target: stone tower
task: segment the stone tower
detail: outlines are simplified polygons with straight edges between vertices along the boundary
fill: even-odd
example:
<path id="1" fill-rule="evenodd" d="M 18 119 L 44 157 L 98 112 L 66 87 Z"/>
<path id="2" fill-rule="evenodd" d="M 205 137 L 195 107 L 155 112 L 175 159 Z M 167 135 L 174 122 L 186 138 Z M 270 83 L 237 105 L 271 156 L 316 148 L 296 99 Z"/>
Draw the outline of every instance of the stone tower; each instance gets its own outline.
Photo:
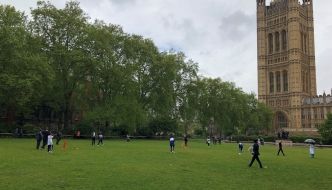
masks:
<path id="1" fill-rule="evenodd" d="M 297 0 L 272 0 L 267 7 L 265 0 L 256 0 L 257 8 L 257 46 L 258 92 L 258 99 L 272 108 L 275 112 L 275 117 L 273 127 L 276 131 L 285 128 L 301 128 L 301 107 L 304 97 L 317 96 L 316 87 L 316 74 L 315 57 L 314 34 L 313 5 L 313 0 L 304 0 L 300 2 Z"/>

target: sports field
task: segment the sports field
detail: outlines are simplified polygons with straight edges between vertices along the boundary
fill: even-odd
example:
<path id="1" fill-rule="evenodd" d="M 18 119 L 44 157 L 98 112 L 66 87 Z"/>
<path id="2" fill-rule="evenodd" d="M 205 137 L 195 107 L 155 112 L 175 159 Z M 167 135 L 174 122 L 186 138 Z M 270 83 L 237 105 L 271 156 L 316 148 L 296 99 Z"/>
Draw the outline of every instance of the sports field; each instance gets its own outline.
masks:
<path id="1" fill-rule="evenodd" d="M 104 140 L 105 146 L 92 146 L 90 140 L 66 140 L 66 149 L 62 150 L 64 140 L 61 140 L 60 145 L 54 145 L 53 153 L 49 153 L 45 150 L 35 150 L 36 141 L 32 139 L 0 139 L 0 189 L 139 189 L 163 189 L 168 190 L 181 189 L 257 189 L 332 189 L 332 149 L 315 149 L 315 159 L 309 158 L 309 147 L 284 147 L 285 156 L 277 156 L 278 147 L 272 145 L 260 146 L 260 158 L 265 168 L 259 169 L 256 161 L 251 168 L 247 166 L 252 157 L 247 150 L 250 145 L 245 143 L 243 155 L 238 155 L 238 147 L 236 143 L 230 143 L 218 145 L 212 145 L 209 149 L 203 140 L 197 141 L 189 140 L 189 148 L 181 148 L 182 141 L 177 140 L 175 146 L 175 153 L 169 153 L 169 141 L 147 140 L 132 140 L 130 144 L 123 140 Z"/>

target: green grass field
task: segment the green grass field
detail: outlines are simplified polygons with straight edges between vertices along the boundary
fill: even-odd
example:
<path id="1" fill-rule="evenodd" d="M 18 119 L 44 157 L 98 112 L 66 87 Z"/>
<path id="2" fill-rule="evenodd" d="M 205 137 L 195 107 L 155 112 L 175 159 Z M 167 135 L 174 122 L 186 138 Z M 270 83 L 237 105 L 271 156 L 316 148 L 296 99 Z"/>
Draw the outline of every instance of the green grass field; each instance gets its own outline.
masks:
<path id="1" fill-rule="evenodd" d="M 36 141 L 32 139 L 0 139 L 0 189 L 139 189 L 231 189 L 332 189 L 332 149 L 315 149 L 315 159 L 309 158 L 309 147 L 284 147 L 285 156 L 277 156 L 278 146 L 268 145 L 260 147 L 262 165 L 267 168 L 260 169 L 256 161 L 250 169 L 247 165 L 251 161 L 251 156 L 247 150 L 250 144 L 245 144 L 243 155 L 238 154 L 237 144 L 230 143 L 218 145 L 211 145 L 210 149 L 203 141 L 189 141 L 189 148 L 180 147 L 182 142 L 176 141 L 175 153 L 169 153 L 169 141 L 147 140 L 132 140 L 130 144 L 122 140 L 104 140 L 105 146 L 91 146 L 90 140 L 67 140 L 66 150 L 62 150 L 63 140 L 58 145 L 54 145 L 53 153 L 49 153 L 45 150 L 35 150 Z"/>

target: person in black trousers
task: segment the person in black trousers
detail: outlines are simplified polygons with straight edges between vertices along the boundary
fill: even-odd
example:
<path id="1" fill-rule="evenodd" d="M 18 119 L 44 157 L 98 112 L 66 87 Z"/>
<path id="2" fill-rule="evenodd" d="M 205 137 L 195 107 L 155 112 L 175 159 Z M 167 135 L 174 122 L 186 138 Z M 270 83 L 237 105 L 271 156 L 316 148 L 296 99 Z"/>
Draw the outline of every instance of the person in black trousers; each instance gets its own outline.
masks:
<path id="1" fill-rule="evenodd" d="M 186 135 L 184 137 L 184 145 L 186 149 L 188 146 L 188 139 Z"/>
<path id="2" fill-rule="evenodd" d="M 60 139 L 61 141 L 61 136 L 62 134 L 60 130 L 57 131 L 57 136 L 56 145 L 59 145 Z"/>
<path id="3" fill-rule="evenodd" d="M 39 149 L 41 140 L 43 139 L 42 132 L 40 128 L 36 135 L 37 145 L 36 144 L 36 149 Z"/>
<path id="4" fill-rule="evenodd" d="M 282 141 L 279 142 L 279 148 L 277 156 L 278 154 L 278 157 L 281 150 L 282 153 L 284 157 L 285 155 L 282 149 Z"/>
<path id="5" fill-rule="evenodd" d="M 94 131 L 91 133 L 92 145 L 95 145 L 95 141 L 96 133 Z"/>
<path id="6" fill-rule="evenodd" d="M 43 138 L 43 144 L 41 148 L 44 149 L 45 147 L 48 143 L 48 137 L 50 133 L 49 132 L 47 127 L 46 130 L 42 132 Z"/>
<path id="7" fill-rule="evenodd" d="M 253 150 L 253 154 L 252 152 L 253 156 L 252 159 L 249 165 L 247 166 L 251 167 L 254 161 L 255 161 L 256 159 L 259 164 L 261 169 L 262 167 L 262 165 L 259 158 L 260 153 L 259 152 L 259 148 L 258 141 L 256 138 L 254 141 Z"/>

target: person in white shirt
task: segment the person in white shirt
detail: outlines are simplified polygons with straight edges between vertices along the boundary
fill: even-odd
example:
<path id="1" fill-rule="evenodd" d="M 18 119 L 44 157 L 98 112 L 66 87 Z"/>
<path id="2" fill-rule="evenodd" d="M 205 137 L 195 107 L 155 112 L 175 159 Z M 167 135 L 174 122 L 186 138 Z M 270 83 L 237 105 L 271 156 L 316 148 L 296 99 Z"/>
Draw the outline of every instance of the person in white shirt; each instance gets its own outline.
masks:
<path id="1" fill-rule="evenodd" d="M 174 150 L 175 142 L 175 138 L 172 136 L 170 139 L 170 151 L 171 153 L 175 153 Z"/>
<path id="2" fill-rule="evenodd" d="M 210 137 L 208 137 L 206 142 L 208 145 L 209 148 L 210 146 Z"/>
<path id="3" fill-rule="evenodd" d="M 92 145 L 95 145 L 95 141 L 96 133 L 94 132 L 93 131 L 91 135 L 92 141 Z"/>
<path id="4" fill-rule="evenodd" d="M 128 133 L 127 138 L 127 143 L 130 143 L 130 135 Z"/>
<path id="5" fill-rule="evenodd" d="M 48 136 L 48 144 L 47 142 L 48 146 L 48 152 L 51 153 L 52 153 L 53 145 L 53 140 L 52 142 L 53 136 L 53 135 L 51 132 Z"/>

